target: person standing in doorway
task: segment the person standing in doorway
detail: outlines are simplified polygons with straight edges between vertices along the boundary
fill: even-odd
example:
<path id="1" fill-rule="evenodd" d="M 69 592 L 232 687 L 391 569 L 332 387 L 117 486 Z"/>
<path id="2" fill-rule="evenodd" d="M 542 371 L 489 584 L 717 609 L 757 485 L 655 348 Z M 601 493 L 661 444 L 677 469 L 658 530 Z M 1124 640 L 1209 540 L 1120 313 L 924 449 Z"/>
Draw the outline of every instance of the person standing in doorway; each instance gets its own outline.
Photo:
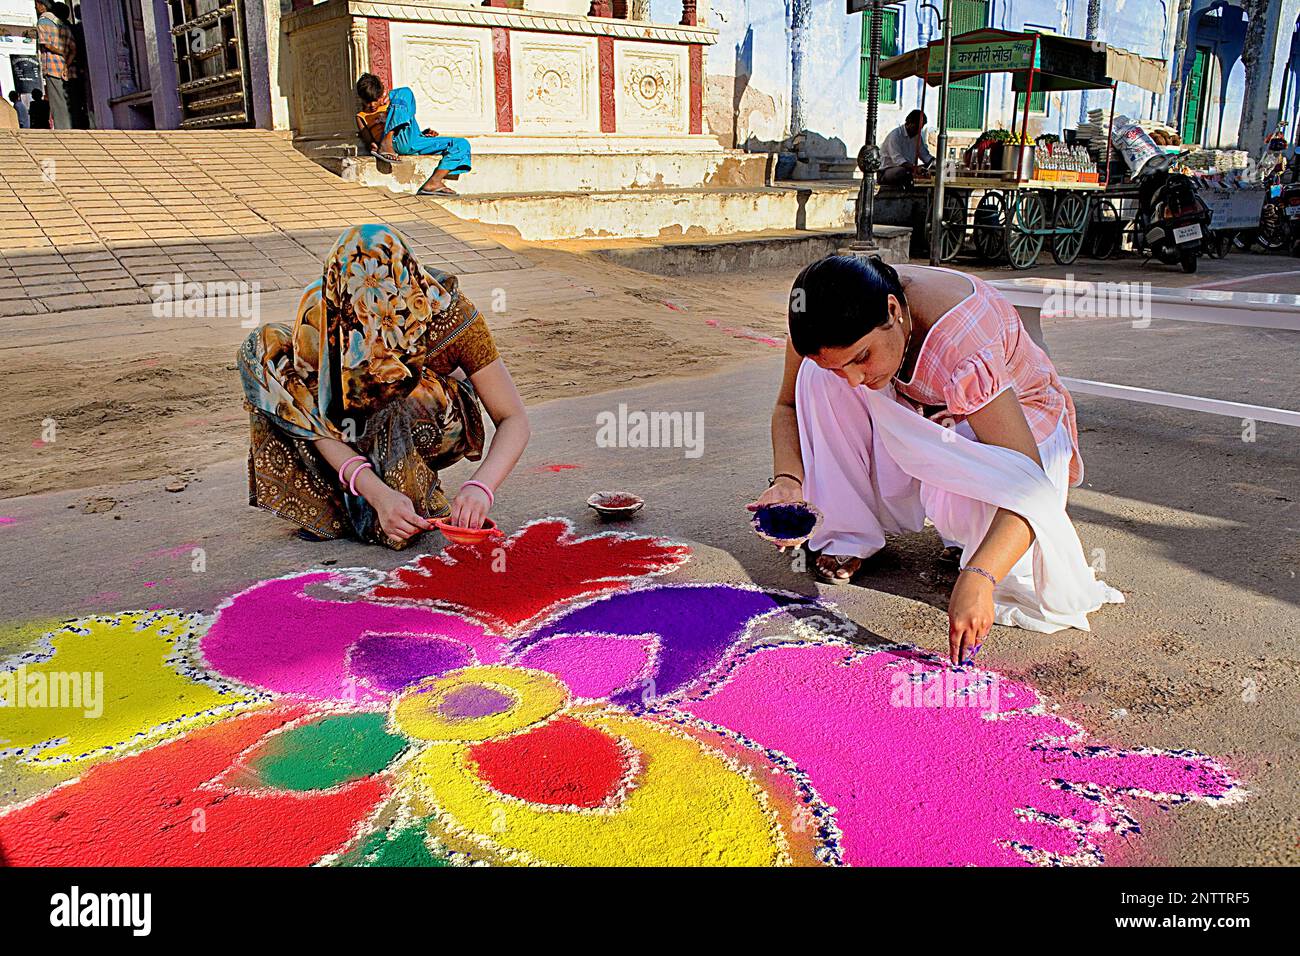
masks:
<path id="1" fill-rule="evenodd" d="M 49 129 L 51 125 L 51 113 L 49 104 L 39 89 L 35 89 L 30 92 L 31 100 L 29 108 L 29 121 L 31 129 Z"/>
<path id="2" fill-rule="evenodd" d="M 66 13 L 67 6 L 36 0 L 35 7 L 38 15 L 37 40 L 43 80 L 53 129 L 72 129 L 69 99 L 69 86 L 76 78 L 76 42 L 72 31 L 65 19 L 59 17 L 59 7 Z"/>
<path id="3" fill-rule="evenodd" d="M 19 128 L 28 129 L 31 125 L 29 112 L 27 106 L 24 102 L 21 94 L 16 90 L 9 92 L 9 98 L 17 114 L 19 124 Z"/>

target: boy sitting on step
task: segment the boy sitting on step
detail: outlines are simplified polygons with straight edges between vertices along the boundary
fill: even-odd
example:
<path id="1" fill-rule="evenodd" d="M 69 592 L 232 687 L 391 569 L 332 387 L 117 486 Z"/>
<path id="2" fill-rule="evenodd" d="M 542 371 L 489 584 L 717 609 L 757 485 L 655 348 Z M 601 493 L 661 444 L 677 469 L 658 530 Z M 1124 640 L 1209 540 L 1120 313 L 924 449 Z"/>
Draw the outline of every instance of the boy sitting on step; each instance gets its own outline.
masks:
<path id="1" fill-rule="evenodd" d="M 434 129 L 421 129 L 416 119 L 414 93 L 405 86 L 386 93 L 382 80 L 367 72 L 358 79 L 356 91 L 365 108 L 357 113 L 359 135 L 376 157 L 390 163 L 397 162 L 402 155 L 442 155 L 442 161 L 418 191 L 417 195 L 456 195 L 455 191 L 446 185 L 445 180 L 470 171 L 471 146 L 463 137 L 439 137 Z"/>

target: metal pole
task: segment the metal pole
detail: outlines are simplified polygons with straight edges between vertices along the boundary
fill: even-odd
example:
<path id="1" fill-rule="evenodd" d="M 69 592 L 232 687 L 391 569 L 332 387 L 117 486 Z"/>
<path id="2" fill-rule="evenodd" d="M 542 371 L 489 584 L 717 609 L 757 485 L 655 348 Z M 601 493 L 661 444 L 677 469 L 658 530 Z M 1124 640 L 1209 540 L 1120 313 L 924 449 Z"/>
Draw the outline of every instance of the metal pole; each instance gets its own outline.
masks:
<path id="1" fill-rule="evenodd" d="M 939 99 L 939 129 L 932 206 L 930 220 L 930 265 L 939 266 L 941 258 L 941 247 L 940 228 L 942 216 L 947 159 L 947 107 L 951 68 L 952 28 L 952 0 L 944 0 L 944 10 L 942 26 L 943 34 L 943 71 Z M 926 69 L 928 81 L 928 59 Z"/>
<path id="2" fill-rule="evenodd" d="M 882 11 L 885 0 L 870 0 L 870 9 L 863 14 L 871 17 L 869 44 L 869 67 L 866 126 L 864 145 L 858 156 L 858 165 L 863 174 L 855 209 L 855 248 L 870 249 L 875 247 L 873 228 L 874 202 L 874 192 L 876 173 L 879 168 L 879 152 L 876 142 L 878 111 L 880 52 L 882 37 Z"/>

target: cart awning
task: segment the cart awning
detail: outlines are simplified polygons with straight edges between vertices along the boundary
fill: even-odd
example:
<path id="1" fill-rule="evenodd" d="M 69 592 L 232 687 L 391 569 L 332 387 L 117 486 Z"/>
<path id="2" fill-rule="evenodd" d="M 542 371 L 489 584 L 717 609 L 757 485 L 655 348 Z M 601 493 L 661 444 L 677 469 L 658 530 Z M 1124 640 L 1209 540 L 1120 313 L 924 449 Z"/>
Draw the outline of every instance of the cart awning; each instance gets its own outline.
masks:
<path id="1" fill-rule="evenodd" d="M 1052 91 L 1083 89 L 1108 89 L 1114 81 L 1126 83 L 1159 93 L 1165 90 L 1166 65 L 1164 60 L 1143 56 L 1099 42 L 1044 34 L 1018 33 L 993 29 L 980 29 L 953 37 L 950 73 L 955 80 L 990 73 L 1011 73 L 1013 90 L 1024 91 L 1029 86 L 1029 73 L 1033 70 L 1033 90 Z M 943 40 L 937 41 L 883 61 L 880 68 L 881 77 L 894 80 L 915 76 L 923 77 L 930 86 L 938 86 L 942 83 Z"/>

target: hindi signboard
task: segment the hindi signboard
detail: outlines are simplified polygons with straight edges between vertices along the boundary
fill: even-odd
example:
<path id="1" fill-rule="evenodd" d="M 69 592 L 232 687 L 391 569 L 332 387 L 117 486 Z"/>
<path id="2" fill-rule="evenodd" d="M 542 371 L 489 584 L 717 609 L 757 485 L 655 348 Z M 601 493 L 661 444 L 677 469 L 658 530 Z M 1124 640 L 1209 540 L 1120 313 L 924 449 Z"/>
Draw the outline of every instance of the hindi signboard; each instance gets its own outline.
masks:
<path id="1" fill-rule="evenodd" d="M 1035 40 L 1031 37 L 1020 39 L 993 39 L 971 42 L 953 42 L 952 47 L 951 74 L 1027 70 L 1037 66 L 1035 58 Z M 943 72 L 943 45 L 937 42 L 929 47 L 928 73 L 937 75 Z"/>

